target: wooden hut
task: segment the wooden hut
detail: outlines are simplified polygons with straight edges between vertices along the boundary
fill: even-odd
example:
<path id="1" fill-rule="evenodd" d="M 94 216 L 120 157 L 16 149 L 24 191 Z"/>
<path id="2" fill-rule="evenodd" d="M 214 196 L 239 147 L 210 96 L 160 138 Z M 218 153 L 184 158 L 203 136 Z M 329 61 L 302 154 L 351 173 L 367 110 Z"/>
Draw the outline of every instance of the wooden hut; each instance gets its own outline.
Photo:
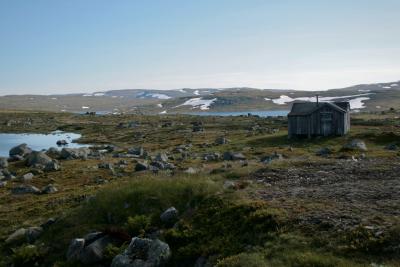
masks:
<path id="1" fill-rule="evenodd" d="M 288 115 L 288 132 L 289 138 L 304 136 L 310 138 L 313 136 L 341 136 L 346 134 L 350 128 L 350 106 L 349 102 L 319 102 L 317 96 L 317 102 L 306 102 L 294 103 L 290 112 Z"/>

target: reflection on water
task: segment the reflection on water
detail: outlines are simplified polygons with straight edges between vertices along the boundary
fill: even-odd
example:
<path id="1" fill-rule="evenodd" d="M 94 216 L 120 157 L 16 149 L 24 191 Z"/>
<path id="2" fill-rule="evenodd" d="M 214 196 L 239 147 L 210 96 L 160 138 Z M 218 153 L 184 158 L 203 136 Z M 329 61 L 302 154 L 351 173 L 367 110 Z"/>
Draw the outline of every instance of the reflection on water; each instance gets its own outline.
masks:
<path id="1" fill-rule="evenodd" d="M 69 133 L 58 131 L 56 131 L 49 134 L 40 134 L 24 133 L 20 134 L 10 133 L 0 133 L 0 156 L 7 157 L 9 156 L 9 150 L 13 147 L 23 143 L 25 143 L 32 149 L 38 151 L 52 147 L 57 147 L 56 141 L 61 140 L 65 140 L 69 143 L 65 147 L 75 148 L 87 146 L 82 144 L 73 143 L 73 140 L 79 139 L 82 135 L 74 133 Z"/>

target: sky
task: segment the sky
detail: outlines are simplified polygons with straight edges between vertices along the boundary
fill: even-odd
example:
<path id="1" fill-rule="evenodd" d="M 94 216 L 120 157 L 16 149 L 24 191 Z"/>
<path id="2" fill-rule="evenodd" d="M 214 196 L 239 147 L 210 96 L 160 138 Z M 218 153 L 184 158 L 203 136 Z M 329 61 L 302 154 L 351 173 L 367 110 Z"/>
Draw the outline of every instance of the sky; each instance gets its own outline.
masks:
<path id="1" fill-rule="evenodd" d="M 400 81 L 400 0 L 225 0 L 106 0 L 0 0 L 0 95 L 11 94 L 50 94 L 99 91 L 132 88 L 151 88 L 155 89 L 247 87 L 310 90 L 337 88 L 363 83 Z"/>

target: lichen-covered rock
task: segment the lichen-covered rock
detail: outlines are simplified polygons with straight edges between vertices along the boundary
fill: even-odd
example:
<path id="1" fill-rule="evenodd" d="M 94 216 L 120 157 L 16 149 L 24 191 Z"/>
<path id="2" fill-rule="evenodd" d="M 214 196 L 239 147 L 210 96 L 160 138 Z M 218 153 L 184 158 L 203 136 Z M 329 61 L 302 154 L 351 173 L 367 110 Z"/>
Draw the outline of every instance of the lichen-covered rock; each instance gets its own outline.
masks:
<path id="1" fill-rule="evenodd" d="M 171 256 L 171 252 L 169 246 L 165 243 L 157 239 L 153 240 L 144 238 L 133 237 L 131 241 L 130 245 L 123 253 L 118 255 L 114 258 L 110 267 L 160 267 L 165 265 Z"/>
<path id="2" fill-rule="evenodd" d="M 34 175 L 33 173 L 27 173 L 23 175 L 20 177 L 21 180 L 25 182 L 30 181 L 33 179 Z"/>
<path id="3" fill-rule="evenodd" d="M 67 251 L 66 257 L 68 261 L 77 261 L 80 259 L 80 255 L 82 250 L 83 249 L 85 244 L 85 240 L 81 238 L 75 238 L 77 239 L 73 239 L 70 244 Z"/>
<path id="4" fill-rule="evenodd" d="M 31 243 L 32 243 L 39 238 L 38 237 L 42 234 L 43 230 L 42 227 L 32 226 L 34 227 L 25 228 L 21 228 L 12 233 L 6 240 L 5 242 L 6 244 L 15 245 L 21 244 L 26 242 Z"/>

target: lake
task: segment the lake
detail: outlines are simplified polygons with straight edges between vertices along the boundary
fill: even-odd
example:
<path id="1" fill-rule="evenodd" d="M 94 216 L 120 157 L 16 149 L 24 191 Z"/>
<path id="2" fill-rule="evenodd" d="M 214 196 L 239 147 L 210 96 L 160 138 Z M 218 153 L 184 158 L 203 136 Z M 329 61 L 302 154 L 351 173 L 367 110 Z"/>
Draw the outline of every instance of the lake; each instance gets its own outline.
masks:
<path id="1" fill-rule="evenodd" d="M 286 116 L 289 112 L 289 110 L 269 110 L 265 111 L 247 111 L 227 112 L 195 112 L 185 113 L 189 115 L 210 116 L 237 116 L 246 115 L 246 117 L 249 113 L 252 115 L 256 115 L 262 117 L 269 117 Z"/>
<path id="2" fill-rule="evenodd" d="M 57 147 L 56 141 L 61 140 L 66 140 L 69 144 L 63 147 L 75 148 L 88 146 L 83 144 L 73 143 L 72 141 L 80 138 L 82 135 L 74 133 L 69 133 L 58 131 L 56 131 L 49 134 L 24 133 L 20 134 L 10 133 L 0 133 L 0 156 L 5 157 L 9 157 L 9 151 L 11 148 L 23 143 L 25 143 L 32 149 L 38 151 L 52 147 Z"/>

